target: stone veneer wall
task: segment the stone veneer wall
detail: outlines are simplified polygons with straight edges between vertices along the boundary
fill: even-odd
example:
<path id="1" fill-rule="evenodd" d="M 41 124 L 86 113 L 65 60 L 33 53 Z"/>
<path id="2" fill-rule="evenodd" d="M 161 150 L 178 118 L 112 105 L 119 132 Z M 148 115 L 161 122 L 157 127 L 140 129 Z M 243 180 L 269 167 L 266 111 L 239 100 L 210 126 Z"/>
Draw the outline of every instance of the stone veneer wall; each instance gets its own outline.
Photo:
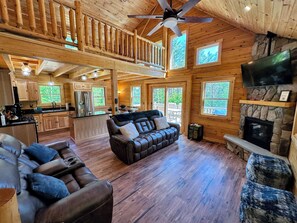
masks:
<path id="1" fill-rule="evenodd" d="M 274 122 L 273 130 L 273 134 L 270 146 L 271 152 L 283 156 L 287 156 L 289 151 L 291 132 L 294 118 L 295 108 L 284 108 L 255 105 L 242 104 L 241 109 L 240 126 L 239 135 L 242 139 L 243 135 L 245 117 L 254 117 L 266 121 L 266 120 Z M 294 76 L 292 85 L 267 86 L 263 87 L 253 87 L 247 89 L 247 99 L 250 100 L 279 101 L 280 94 L 282 90 L 291 90 L 289 101 L 296 101 L 297 95 L 297 40 L 295 40 L 284 38 L 275 38 L 272 43 L 271 55 L 272 54 L 283 51 L 287 49 L 291 49 L 291 54 Z M 253 47 L 252 55 L 254 60 L 267 56 L 268 48 L 268 39 L 263 35 L 257 35 L 255 43 Z"/>

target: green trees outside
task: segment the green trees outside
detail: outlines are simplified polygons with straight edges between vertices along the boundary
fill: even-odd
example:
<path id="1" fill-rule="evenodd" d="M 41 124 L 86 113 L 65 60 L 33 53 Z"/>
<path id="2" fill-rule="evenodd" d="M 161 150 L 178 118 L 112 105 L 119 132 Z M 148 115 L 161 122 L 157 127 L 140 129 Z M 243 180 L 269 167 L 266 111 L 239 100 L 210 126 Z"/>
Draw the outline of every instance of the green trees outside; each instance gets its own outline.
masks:
<path id="1" fill-rule="evenodd" d="M 60 86 L 51 86 L 41 85 L 43 86 L 39 86 L 40 95 L 41 99 L 41 103 L 44 104 L 49 104 L 53 102 L 60 103 L 61 103 L 61 91 Z"/>
<path id="2" fill-rule="evenodd" d="M 133 86 L 135 87 L 132 87 L 132 106 L 140 106 L 141 104 L 141 87 L 137 86 Z"/>
<path id="3" fill-rule="evenodd" d="M 105 106 L 105 91 L 103 87 L 94 87 L 92 88 L 93 98 L 93 102 L 95 107 L 104 106 Z"/>
<path id="4" fill-rule="evenodd" d="M 174 37 L 171 41 L 171 54 L 170 65 L 170 69 L 177 69 L 185 67 L 186 59 L 186 33 L 183 33 L 183 35 L 179 37 Z"/>

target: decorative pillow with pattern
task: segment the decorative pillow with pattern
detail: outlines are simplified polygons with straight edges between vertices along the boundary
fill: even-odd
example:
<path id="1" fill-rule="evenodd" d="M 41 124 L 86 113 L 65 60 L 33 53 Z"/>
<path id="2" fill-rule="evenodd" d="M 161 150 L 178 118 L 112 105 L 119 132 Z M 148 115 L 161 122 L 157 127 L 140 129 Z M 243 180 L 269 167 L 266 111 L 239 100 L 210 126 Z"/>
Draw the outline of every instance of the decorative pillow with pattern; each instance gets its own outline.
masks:
<path id="1" fill-rule="evenodd" d="M 170 127 L 167 121 L 167 119 L 164 115 L 164 117 L 156 118 L 154 120 L 156 127 L 157 130 L 165 129 L 169 127 Z"/>
<path id="2" fill-rule="evenodd" d="M 130 123 L 128 124 L 127 124 L 121 127 L 119 127 L 119 129 L 122 134 L 123 135 L 130 139 L 132 139 L 132 140 L 138 137 L 139 135 L 139 133 L 136 128 L 134 124 Z"/>

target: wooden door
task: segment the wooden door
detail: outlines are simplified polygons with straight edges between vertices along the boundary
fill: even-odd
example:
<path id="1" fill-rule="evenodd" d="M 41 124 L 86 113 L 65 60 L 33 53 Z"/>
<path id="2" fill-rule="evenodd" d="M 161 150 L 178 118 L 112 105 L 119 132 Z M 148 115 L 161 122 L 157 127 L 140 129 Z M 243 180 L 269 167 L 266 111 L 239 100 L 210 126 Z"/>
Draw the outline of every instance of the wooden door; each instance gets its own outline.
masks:
<path id="1" fill-rule="evenodd" d="M 18 89 L 19 99 L 21 101 L 28 101 L 29 99 L 28 90 L 27 81 L 25 80 L 17 80 L 17 85 Z"/>
<path id="2" fill-rule="evenodd" d="M 44 131 L 46 131 L 55 130 L 59 128 L 59 121 L 57 116 L 50 116 L 48 117 L 43 117 L 43 125 Z"/>
<path id="3" fill-rule="evenodd" d="M 28 91 L 28 96 L 30 101 L 37 101 L 39 100 L 38 85 L 36 82 L 29 82 L 27 83 Z"/>

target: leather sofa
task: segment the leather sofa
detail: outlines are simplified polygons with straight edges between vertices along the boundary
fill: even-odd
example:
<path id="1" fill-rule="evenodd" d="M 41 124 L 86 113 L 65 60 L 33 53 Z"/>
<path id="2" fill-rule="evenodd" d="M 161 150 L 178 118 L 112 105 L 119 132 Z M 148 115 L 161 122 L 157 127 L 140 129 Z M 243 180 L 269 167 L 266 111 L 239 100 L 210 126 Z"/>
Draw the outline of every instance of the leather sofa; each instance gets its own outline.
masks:
<path id="1" fill-rule="evenodd" d="M 109 223 L 112 221 L 113 199 L 113 190 L 111 185 L 108 181 L 102 180 L 98 180 L 69 147 L 67 142 L 58 142 L 48 146 L 58 151 L 58 155 L 56 156 L 54 161 L 40 165 L 29 157 L 24 153 L 25 145 L 14 137 L 4 134 L 0 134 L 0 188 L 15 188 L 17 193 L 18 207 L 22 223 L 40 223 L 67 222 L 72 223 L 89 222 L 98 222 Z M 60 172 L 54 168 L 50 167 L 52 173 L 65 183 L 70 195 L 60 200 L 53 203 L 48 203 L 47 201 L 40 199 L 29 191 L 26 175 L 30 174 L 36 170 L 45 170 L 44 166 L 49 166 L 53 163 L 64 160 L 74 160 L 79 161 Z"/>
<path id="2" fill-rule="evenodd" d="M 180 133 L 180 125 L 173 123 L 168 123 L 170 127 L 166 129 L 157 130 L 153 119 L 163 116 L 161 112 L 157 110 L 152 110 L 148 111 L 138 112 L 124 114 L 120 114 L 112 116 L 111 119 L 107 120 L 107 124 L 110 140 L 111 149 L 118 158 L 125 163 L 129 165 L 169 145 L 178 140 Z M 133 140 L 130 139 L 121 134 L 119 127 L 129 123 L 133 123 L 140 135 Z"/>

